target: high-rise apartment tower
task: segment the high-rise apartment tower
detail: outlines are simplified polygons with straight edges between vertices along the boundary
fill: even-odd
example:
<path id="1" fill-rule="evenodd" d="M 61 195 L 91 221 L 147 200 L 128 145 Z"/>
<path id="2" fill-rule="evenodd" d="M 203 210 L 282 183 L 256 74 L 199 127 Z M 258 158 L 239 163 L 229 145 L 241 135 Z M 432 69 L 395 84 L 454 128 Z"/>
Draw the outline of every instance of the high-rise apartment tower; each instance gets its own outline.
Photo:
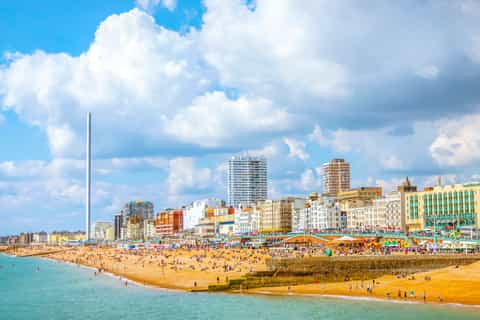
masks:
<path id="1" fill-rule="evenodd" d="M 228 204 L 235 207 L 242 206 L 250 206 L 254 204 L 259 200 L 266 200 L 268 191 L 267 186 L 267 161 L 265 158 L 261 157 L 239 156 L 241 157 L 233 157 L 229 160 L 228 177 Z"/>
<path id="2" fill-rule="evenodd" d="M 323 163 L 323 193 L 327 194 L 334 195 L 340 191 L 350 189 L 350 164 L 343 159 L 334 159 L 327 163 Z"/>

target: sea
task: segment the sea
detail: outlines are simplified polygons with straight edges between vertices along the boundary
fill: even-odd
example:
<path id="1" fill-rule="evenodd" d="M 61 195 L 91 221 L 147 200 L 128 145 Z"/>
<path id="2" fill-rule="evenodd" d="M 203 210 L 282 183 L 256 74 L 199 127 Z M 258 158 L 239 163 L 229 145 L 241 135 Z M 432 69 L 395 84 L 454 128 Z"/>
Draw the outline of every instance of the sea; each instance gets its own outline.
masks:
<path id="1" fill-rule="evenodd" d="M 382 319 L 393 320 L 400 319 L 417 320 L 424 319 L 447 320 L 480 319 L 480 308 L 452 305 L 441 305 L 421 304 L 316 296 L 274 296 L 210 293 L 191 293 L 154 288 L 132 283 L 127 286 L 116 276 L 105 274 L 95 276 L 93 270 L 75 265 L 38 258 L 16 258 L 0 254 L 0 319 L 123 319 L 127 320 L 160 319 L 226 319 L 230 320 L 245 319 L 249 320 L 274 319 L 336 319 L 340 320 L 369 319 Z"/>

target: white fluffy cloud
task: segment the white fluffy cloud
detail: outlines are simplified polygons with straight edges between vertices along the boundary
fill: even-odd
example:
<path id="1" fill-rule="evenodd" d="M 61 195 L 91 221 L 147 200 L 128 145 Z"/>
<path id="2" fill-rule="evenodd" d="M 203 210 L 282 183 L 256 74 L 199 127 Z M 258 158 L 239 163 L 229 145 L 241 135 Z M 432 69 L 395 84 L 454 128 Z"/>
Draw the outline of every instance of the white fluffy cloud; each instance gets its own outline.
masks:
<path id="1" fill-rule="evenodd" d="M 345 67 L 322 53 L 321 46 L 323 38 L 319 30 L 317 15 L 321 15 L 321 6 L 311 2 L 285 1 L 258 1 L 254 10 L 249 9 L 240 1 L 206 0 L 207 11 L 203 18 L 204 24 L 200 37 L 206 60 L 218 70 L 223 84 L 271 96 L 280 95 L 300 96 L 305 95 L 324 98 L 343 96 L 347 91 L 348 72 Z"/>
<path id="2" fill-rule="evenodd" d="M 126 150 L 132 150 L 141 140 L 144 147 L 166 144 L 167 139 L 162 131 L 162 124 L 166 117 L 182 106 L 188 106 L 193 98 L 205 91 L 211 82 L 208 78 L 209 69 L 205 66 L 192 39 L 192 35 L 181 36 L 156 25 L 152 17 L 141 11 L 134 9 L 123 14 L 110 16 L 101 24 L 96 32 L 94 41 L 86 52 L 77 57 L 64 54 L 48 54 L 39 50 L 31 55 L 13 55 L 9 64 L 2 72 L 3 104 L 16 112 L 25 120 L 46 130 L 53 156 L 65 156 L 78 154 L 83 141 L 81 137 L 84 129 L 84 116 L 87 111 L 92 111 L 94 116 L 94 131 L 98 130 L 96 145 L 105 153 L 116 154 Z"/>
<path id="3" fill-rule="evenodd" d="M 175 10 L 177 2 L 176 0 L 136 0 L 136 3 L 138 7 L 150 13 L 153 12 L 156 7 L 160 5 L 171 11 Z"/>
<path id="4" fill-rule="evenodd" d="M 164 169 L 168 168 L 168 160 L 164 158 L 160 157 L 135 157 L 133 158 L 115 158 L 111 159 L 111 164 L 113 168 L 118 169 L 123 169 L 142 168 L 149 167 L 153 168 Z"/>
<path id="5" fill-rule="evenodd" d="M 316 142 L 323 147 L 330 147 L 338 153 L 343 155 L 350 154 L 360 155 L 363 160 L 365 160 L 369 167 L 364 169 L 375 170 L 379 168 L 383 170 L 404 171 L 419 167 L 426 165 L 431 167 L 429 153 L 425 148 L 435 137 L 436 122 L 415 122 L 411 124 L 411 131 L 403 134 L 395 134 L 395 128 L 390 127 L 371 129 L 362 129 L 352 130 L 342 129 L 322 131 L 318 125 L 314 128 L 313 132 L 309 135 L 310 140 Z M 411 156 L 415 153 L 415 157 Z"/>
<path id="6" fill-rule="evenodd" d="M 307 168 L 302 174 L 298 183 L 298 185 L 299 189 L 308 192 L 313 191 L 317 191 L 321 190 L 322 186 L 322 172 L 321 167 L 318 167 L 313 169 L 311 168 Z"/>
<path id="7" fill-rule="evenodd" d="M 198 189 L 209 192 L 212 183 L 219 187 L 223 182 L 224 168 L 213 161 L 224 161 L 223 156 L 250 150 L 251 154 L 265 155 L 270 159 L 269 172 L 276 179 L 271 190 L 274 195 L 320 188 L 320 172 L 315 168 L 324 156 L 312 142 L 318 143 L 322 150 L 366 162 L 373 171 L 386 170 L 399 171 L 417 168 L 423 163 L 432 168 L 432 158 L 442 166 L 475 165 L 480 150 L 474 132 L 474 124 L 479 117 L 460 117 L 477 96 L 467 91 L 474 98 L 460 103 L 452 102 L 441 111 L 434 101 L 429 109 L 422 105 L 436 99 L 402 87 L 418 83 L 433 87 L 449 77 L 459 80 L 477 75 L 473 63 L 480 61 L 478 33 L 478 6 L 475 1 L 465 0 L 454 4 L 410 1 L 386 5 L 376 2 L 359 5 L 357 1 L 333 1 L 259 0 L 247 7 L 244 1 L 204 0 L 206 11 L 201 28 L 177 33 L 159 26 L 149 14 L 159 5 L 174 11 L 176 0 L 137 0 L 137 9 L 109 17 L 99 25 L 92 43 L 82 54 L 75 56 L 65 53 L 52 54 L 39 50 L 30 54 L 6 53 L 7 63 L 0 66 L 0 104 L 20 115 L 20 119 L 42 129 L 47 137 L 53 161 L 0 162 L 0 183 L 5 182 L 1 194 L 0 206 L 34 202 L 53 203 L 53 198 L 81 199 L 83 138 L 86 111 L 93 112 L 95 171 L 99 176 L 121 172 L 129 174 L 145 168 L 162 174 L 154 184 L 138 186 L 96 183 L 101 189 L 96 195 L 109 211 L 133 196 L 156 198 L 166 193 L 170 205 L 183 204 L 184 194 Z M 199 154 L 212 158 L 200 164 L 192 157 Z M 404 98 L 420 95 L 415 104 Z M 317 122 L 310 136 L 301 137 Z M 26 179 L 36 180 L 32 187 L 25 184 Z M 437 92 L 450 87 L 444 82 Z M 449 114 L 449 121 L 437 120 Z M 456 69 L 458 61 L 466 64 Z M 41 200 L 41 191 L 48 193 Z"/>
<path id="8" fill-rule="evenodd" d="M 459 166 L 470 165 L 480 161 L 480 138 L 478 134 L 478 126 L 480 119 L 480 114 L 466 116 L 460 119 L 442 121 L 438 126 L 438 135 L 431 145 L 430 150 L 432 156 L 435 161 L 441 165 L 448 166 Z"/>
<path id="9" fill-rule="evenodd" d="M 205 61 L 198 45 L 198 32 L 193 31 L 183 36 L 158 26 L 151 16 L 137 9 L 122 14 L 109 16 L 97 29 L 94 41 L 86 52 L 77 57 L 66 54 L 50 54 L 38 51 L 30 55 L 10 54 L 8 66 L 1 71 L 0 84 L 4 105 L 18 113 L 23 119 L 45 130 L 53 157 L 78 157 L 83 151 L 84 116 L 87 111 L 93 111 L 94 146 L 101 157 L 116 156 L 136 156 L 160 150 L 182 148 L 177 142 L 209 148 L 223 147 L 227 144 L 234 146 L 247 141 L 252 142 L 251 135 L 256 135 L 256 142 L 273 134 L 290 129 L 296 123 L 285 107 L 280 107 L 269 99 L 253 95 L 242 95 L 237 99 L 229 98 L 221 91 L 210 91 L 210 87 L 215 84 L 216 72 Z"/>
<path id="10" fill-rule="evenodd" d="M 199 168 L 195 166 L 194 159 L 189 157 L 184 157 L 182 158 L 176 158 L 169 161 L 169 168 L 170 172 L 167 180 L 169 193 L 170 196 L 178 196 L 179 193 L 187 189 L 192 188 L 199 190 L 207 187 L 213 183 L 211 170 L 207 168 Z"/>
<path id="11" fill-rule="evenodd" d="M 306 145 L 306 143 L 302 141 L 297 140 L 293 138 L 284 138 L 284 143 L 288 146 L 289 150 L 289 156 L 292 157 L 297 157 L 303 161 L 307 160 L 310 156 L 306 150 L 305 151 Z"/>
<path id="12" fill-rule="evenodd" d="M 293 126 L 293 120 L 286 110 L 274 106 L 270 100 L 256 98 L 252 99 L 244 97 L 234 100 L 228 99 L 223 92 L 213 92 L 197 98 L 193 101 L 192 105 L 178 112 L 173 118 L 166 122 L 166 132 L 182 141 L 208 147 L 219 147 L 227 145 L 236 145 L 247 142 L 251 144 L 248 140 L 257 134 L 266 134 L 280 132 Z"/>
<path id="13" fill-rule="evenodd" d="M 84 161 L 73 159 L 65 159 L 57 158 L 50 162 L 37 160 L 23 161 L 19 162 L 9 161 L 0 162 L 0 176 L 7 177 L 13 179 L 20 178 L 26 178 L 30 179 L 35 178 L 60 178 L 64 176 L 71 176 L 83 171 L 84 169 Z"/>
<path id="14" fill-rule="evenodd" d="M 264 157 L 268 159 L 271 159 L 278 156 L 282 154 L 281 147 L 276 143 L 273 142 L 266 145 L 261 148 L 248 150 L 248 154 L 252 156 L 260 156 Z"/>

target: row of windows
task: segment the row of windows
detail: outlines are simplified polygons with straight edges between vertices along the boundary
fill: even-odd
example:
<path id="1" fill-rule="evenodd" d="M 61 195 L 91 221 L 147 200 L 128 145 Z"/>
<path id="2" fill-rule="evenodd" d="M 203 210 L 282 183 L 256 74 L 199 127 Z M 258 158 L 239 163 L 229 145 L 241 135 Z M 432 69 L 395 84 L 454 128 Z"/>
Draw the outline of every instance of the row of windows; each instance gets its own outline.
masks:
<path id="1" fill-rule="evenodd" d="M 449 199 L 456 198 L 460 198 L 469 197 L 473 198 L 474 196 L 474 191 L 470 190 L 467 191 L 459 191 L 438 193 L 430 194 L 426 194 L 425 193 L 424 198 L 428 199 L 445 198 L 451 198 Z"/>

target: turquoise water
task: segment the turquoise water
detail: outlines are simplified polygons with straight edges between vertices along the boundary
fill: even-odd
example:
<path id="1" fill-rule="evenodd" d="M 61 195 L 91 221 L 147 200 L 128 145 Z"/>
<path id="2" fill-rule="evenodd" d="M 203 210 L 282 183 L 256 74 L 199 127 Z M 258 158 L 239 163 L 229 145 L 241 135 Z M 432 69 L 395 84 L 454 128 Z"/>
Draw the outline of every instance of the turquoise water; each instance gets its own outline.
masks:
<path id="1" fill-rule="evenodd" d="M 268 319 L 386 319 L 390 320 L 403 319 L 456 319 L 480 319 L 480 309 L 462 308 L 464 307 L 403 304 L 397 303 L 356 301 L 318 297 L 272 297 L 245 295 L 217 294 L 197 294 L 169 291 L 133 285 L 124 287 L 116 277 L 104 275 L 94 277 L 91 270 L 48 260 L 31 258 L 16 258 L 0 255 L 0 319 L 139 319 L 249 319 L 253 320 Z"/>

